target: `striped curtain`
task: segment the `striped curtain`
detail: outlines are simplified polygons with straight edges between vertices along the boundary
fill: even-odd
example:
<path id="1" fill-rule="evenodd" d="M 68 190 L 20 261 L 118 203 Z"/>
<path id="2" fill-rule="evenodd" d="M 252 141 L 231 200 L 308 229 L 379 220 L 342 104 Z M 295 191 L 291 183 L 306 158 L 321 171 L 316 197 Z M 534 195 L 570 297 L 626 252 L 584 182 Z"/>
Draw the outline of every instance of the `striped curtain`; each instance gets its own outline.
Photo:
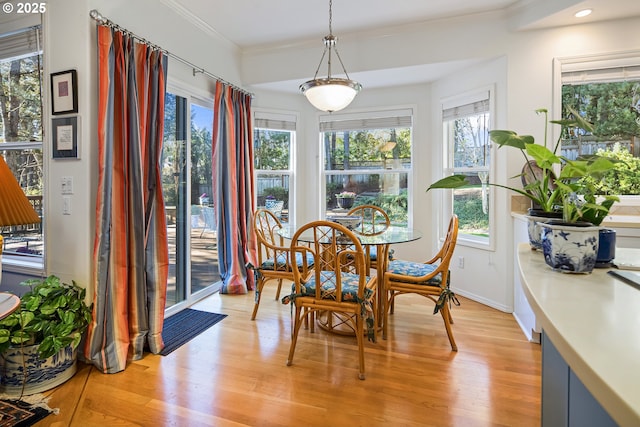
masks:
<path id="1" fill-rule="evenodd" d="M 222 282 L 221 293 L 236 294 L 244 294 L 254 288 L 254 278 L 247 266 L 250 260 L 254 260 L 256 252 L 255 237 L 252 230 L 252 214 L 254 207 L 253 160 L 253 123 L 251 115 L 251 96 L 223 83 L 217 81 L 214 101 L 213 146 L 213 189 L 218 225 L 219 268 Z"/>
<path id="2" fill-rule="evenodd" d="M 97 28 L 98 38 L 98 142 L 99 182 L 96 206 L 96 225 L 94 251 L 94 297 L 93 320 L 89 328 L 84 356 L 103 373 L 114 373 L 124 370 L 128 359 L 136 360 L 142 357 L 146 345 L 153 354 L 161 351 L 164 345 L 161 335 L 163 324 L 169 260 L 161 180 L 161 164 L 167 60 L 164 53 L 137 42 L 129 35 L 100 24 Z"/>

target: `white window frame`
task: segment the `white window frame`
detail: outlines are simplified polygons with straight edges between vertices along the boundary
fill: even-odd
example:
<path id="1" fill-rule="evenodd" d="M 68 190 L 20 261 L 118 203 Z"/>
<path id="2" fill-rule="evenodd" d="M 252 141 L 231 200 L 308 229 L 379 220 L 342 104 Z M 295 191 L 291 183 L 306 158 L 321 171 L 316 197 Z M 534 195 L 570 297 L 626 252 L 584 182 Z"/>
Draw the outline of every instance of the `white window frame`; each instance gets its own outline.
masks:
<path id="1" fill-rule="evenodd" d="M 458 173 L 464 173 L 488 170 L 489 174 L 489 182 L 495 179 L 495 173 L 496 153 L 495 144 L 491 143 L 490 150 L 490 161 L 487 168 L 468 167 L 464 168 L 454 168 L 453 161 L 454 140 L 450 137 L 451 133 L 446 130 L 448 121 L 444 116 L 444 111 L 470 105 L 488 98 L 489 130 L 494 129 L 495 125 L 495 90 L 493 85 L 447 98 L 441 100 L 440 119 L 442 126 L 443 154 L 443 172 L 442 177 Z M 488 190 L 489 224 L 489 237 L 482 237 L 459 232 L 457 241 L 458 245 L 471 247 L 486 250 L 495 251 L 496 234 L 496 205 L 495 201 L 496 195 L 496 186 L 487 186 Z M 450 218 L 453 213 L 453 190 L 435 190 L 441 192 L 441 202 L 443 218 Z M 442 240 L 445 236 L 439 236 Z"/>
<path id="2" fill-rule="evenodd" d="M 299 120 L 298 114 L 290 112 L 267 110 L 257 108 L 253 110 L 254 125 L 254 129 L 261 129 L 285 132 L 290 132 L 289 159 L 289 164 L 288 169 L 278 170 L 266 170 L 254 168 L 254 186 L 256 189 L 256 193 L 255 197 L 257 198 L 257 181 L 258 175 L 270 175 L 279 176 L 283 175 L 288 176 L 289 186 L 289 194 L 288 205 L 290 208 L 295 205 L 296 184 L 295 179 L 294 167 L 296 163 L 296 142 L 298 122 Z M 295 219 L 289 218 L 289 222 Z"/>
<path id="3" fill-rule="evenodd" d="M 589 55 L 553 58 L 553 113 L 552 117 L 559 117 L 562 110 L 562 87 L 564 82 L 569 80 L 576 81 L 610 81 L 622 78 L 640 79 L 640 49 L 606 54 Z M 624 206 L 640 207 L 640 196 L 636 195 L 619 196 L 620 200 L 613 205 L 617 209 Z M 560 131 L 559 127 L 555 126 L 552 129 L 552 141 L 557 140 Z"/>
<path id="4" fill-rule="evenodd" d="M 367 129 L 382 129 L 394 127 L 409 127 L 411 131 L 411 166 L 408 170 L 403 168 L 397 169 L 393 168 L 377 169 L 358 169 L 357 174 L 393 175 L 399 173 L 407 175 L 407 227 L 413 227 L 413 170 L 415 166 L 414 151 L 414 133 L 415 107 L 399 106 L 391 109 L 344 113 L 319 114 L 319 127 L 318 146 L 322 178 L 319 191 L 320 198 L 319 207 L 319 217 L 324 218 L 326 214 L 326 204 L 322 201 L 326 200 L 327 175 L 351 175 L 357 173 L 353 171 L 326 171 L 325 166 L 325 154 L 323 148 L 323 134 L 328 131 L 349 131 Z"/>
<path id="5" fill-rule="evenodd" d="M 3 14 L 0 19 L 3 29 L 2 34 L 9 35 L 7 40 L 11 39 L 13 43 L 0 49 L 0 56 L 2 61 L 20 58 L 33 55 L 35 49 L 41 51 L 44 58 L 44 36 L 42 18 L 42 14 L 20 15 Z M 46 203 L 42 205 L 42 234 L 43 252 L 41 256 L 27 257 L 13 255 L 9 253 L 0 251 L 2 258 L 2 269 L 8 272 L 27 274 L 33 274 L 44 271 L 46 256 L 46 233 L 44 217 L 46 216 Z M 1 144 L 0 149 L 11 150 L 33 149 L 42 151 L 44 161 L 47 157 L 44 147 L 43 140 L 39 141 L 17 141 Z M 42 134 L 44 139 L 45 124 L 49 117 L 46 112 L 45 103 L 42 102 Z M 47 182 L 47 175 L 45 170 L 43 181 L 42 199 L 46 200 Z M 45 97 L 48 90 L 43 76 L 41 90 Z M 36 30 L 36 37 L 32 36 L 34 27 L 40 27 Z M 43 62 L 43 74 L 46 75 L 46 69 Z"/>

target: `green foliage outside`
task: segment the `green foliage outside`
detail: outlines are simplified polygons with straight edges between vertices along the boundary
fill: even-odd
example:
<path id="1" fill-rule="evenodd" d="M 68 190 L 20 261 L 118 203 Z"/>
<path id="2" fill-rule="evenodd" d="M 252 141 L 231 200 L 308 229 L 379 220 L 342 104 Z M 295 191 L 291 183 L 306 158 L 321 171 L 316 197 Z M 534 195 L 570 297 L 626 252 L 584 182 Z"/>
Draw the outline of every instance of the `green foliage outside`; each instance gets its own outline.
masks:
<path id="1" fill-rule="evenodd" d="M 325 170 L 350 170 L 361 164 L 374 164 L 379 166 L 387 159 L 411 159 L 411 128 L 402 128 L 399 129 L 359 130 L 347 132 L 328 132 L 324 133 L 325 151 Z M 389 150 L 388 142 L 394 142 L 395 146 Z"/>
<path id="2" fill-rule="evenodd" d="M 453 212 L 458 215 L 459 223 L 459 228 L 461 233 L 470 234 L 488 237 L 489 221 L 488 214 L 483 213 L 482 204 L 482 200 L 479 196 L 480 191 L 480 187 L 472 187 L 476 191 L 465 191 L 461 194 L 456 194 L 453 201 Z"/>
<path id="3" fill-rule="evenodd" d="M 407 225 L 408 221 L 408 205 L 407 190 L 401 190 L 399 195 L 387 195 L 381 193 L 375 196 L 357 196 L 354 203 L 354 206 L 367 205 L 373 205 L 382 208 L 389 216 L 393 225 Z"/>
<path id="4" fill-rule="evenodd" d="M 640 105 L 640 81 L 629 81 L 627 82 L 597 83 L 578 85 L 564 85 L 562 89 L 562 98 L 563 112 L 570 108 L 579 112 L 585 120 L 593 124 L 594 128 L 593 134 L 602 140 L 628 140 L 631 136 L 640 137 L 640 113 L 638 109 Z"/>
<path id="5" fill-rule="evenodd" d="M 599 150 L 597 154 L 618 161 L 614 166 L 614 169 L 610 171 L 600 180 L 590 176 L 582 179 L 591 184 L 595 187 L 597 194 L 606 195 L 640 195 L 640 158 L 635 157 L 626 149 L 617 144 L 615 144 L 612 150 Z"/>
<path id="6" fill-rule="evenodd" d="M 186 141 L 186 129 L 178 127 L 177 115 L 180 115 L 184 107 L 184 98 L 168 93 L 165 97 L 165 113 L 162 181 L 165 204 L 169 206 L 177 206 L 180 192 L 186 188 L 186 144 L 189 143 L 191 148 L 191 192 L 188 203 L 191 205 L 198 204 L 200 195 L 206 191 L 210 197 L 212 176 L 212 135 L 210 129 L 197 127 L 195 119 L 197 107 L 192 110 L 190 123 L 191 141 Z"/>
<path id="7" fill-rule="evenodd" d="M 289 170 L 290 131 L 278 131 L 262 129 L 256 129 L 254 133 L 254 164 L 256 170 Z"/>
<path id="8" fill-rule="evenodd" d="M 597 141 L 606 142 L 630 141 L 635 145 L 634 149 L 635 153 L 631 153 L 619 143 L 612 144 L 612 150 L 598 150 L 597 154 L 613 159 L 619 160 L 614 169 L 607 174 L 603 179 L 586 178 L 584 179 L 594 185 L 599 194 L 614 195 L 640 195 L 640 158 L 634 156 L 639 156 L 640 132 L 640 81 L 627 81 L 623 82 L 597 83 L 578 85 L 564 85 L 562 91 L 562 102 L 564 111 L 571 108 L 581 113 L 584 119 L 594 124 L 593 134 Z M 570 140 L 583 138 L 581 134 L 562 135 Z"/>

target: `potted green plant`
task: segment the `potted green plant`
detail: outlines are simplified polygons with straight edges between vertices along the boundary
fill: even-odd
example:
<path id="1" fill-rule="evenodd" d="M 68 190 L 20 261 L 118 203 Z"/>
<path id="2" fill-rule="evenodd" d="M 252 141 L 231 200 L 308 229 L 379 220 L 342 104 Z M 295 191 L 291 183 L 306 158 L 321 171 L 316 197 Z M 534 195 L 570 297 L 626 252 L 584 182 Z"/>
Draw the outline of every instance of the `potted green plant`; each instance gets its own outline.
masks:
<path id="1" fill-rule="evenodd" d="M 74 282 L 70 284 L 64 283 L 57 277 L 51 274 L 48 278 L 28 280 L 20 284 L 32 288 L 22 296 L 20 309 L 0 321 L 0 391 L 5 393 L 30 394 L 47 390 L 56 386 L 72 377 L 76 370 L 77 349 L 92 317 L 91 308 L 85 302 L 86 291 Z"/>
<path id="2" fill-rule="evenodd" d="M 563 158 L 564 166 L 556 182 L 559 197 L 562 202 L 563 220 L 555 220 L 538 223 L 541 229 L 541 238 L 545 260 L 548 265 L 557 270 L 578 273 L 589 273 L 597 264 L 601 255 L 604 244 L 603 232 L 607 233 L 605 238 L 610 239 L 611 232 L 598 226 L 607 215 L 612 205 L 618 200 L 618 196 L 598 196 L 592 180 L 587 178 L 595 178 L 602 177 L 614 167 L 614 163 L 605 157 L 595 156 L 587 156 L 574 161 Z M 616 246 L 609 243 L 608 248 L 610 253 Z M 608 261 L 612 260 L 614 255 L 609 255 Z"/>
<path id="3" fill-rule="evenodd" d="M 577 112 L 570 110 L 571 119 L 548 121 L 548 110 L 539 108 L 536 113 L 545 115 L 544 144 L 536 144 L 533 135 L 520 135 L 511 130 L 493 130 L 489 132 L 491 140 L 500 147 L 511 147 L 518 150 L 522 153 L 525 163 L 521 174 L 522 188 L 494 183 L 487 184 L 510 190 L 528 198 L 532 204 L 529 214 L 529 234 L 531 247 L 542 250 L 541 234 L 537 225 L 541 216 L 547 218 L 562 218 L 565 205 L 569 204 L 569 197 L 571 193 L 583 194 L 584 204 L 578 209 L 572 209 L 570 204 L 566 214 L 568 222 L 586 221 L 597 225 L 604 219 L 616 198 L 612 196 L 598 199 L 583 177 L 600 175 L 613 168 L 614 162 L 599 156 L 591 156 L 574 160 L 570 160 L 557 154 L 563 137 L 570 128 L 581 128 L 588 132 L 593 132 L 593 125 L 582 118 Z M 439 180 L 430 185 L 427 191 L 434 189 L 453 189 L 470 185 L 465 175 L 452 175 Z M 548 124 L 559 124 L 563 128 L 553 150 L 547 148 Z M 562 167 L 560 174 L 557 178 L 553 170 Z"/>
<path id="4" fill-rule="evenodd" d="M 348 191 L 344 191 L 336 195 L 336 199 L 339 207 L 343 209 L 350 209 L 353 205 L 355 200 L 356 194 L 356 193 Z"/>

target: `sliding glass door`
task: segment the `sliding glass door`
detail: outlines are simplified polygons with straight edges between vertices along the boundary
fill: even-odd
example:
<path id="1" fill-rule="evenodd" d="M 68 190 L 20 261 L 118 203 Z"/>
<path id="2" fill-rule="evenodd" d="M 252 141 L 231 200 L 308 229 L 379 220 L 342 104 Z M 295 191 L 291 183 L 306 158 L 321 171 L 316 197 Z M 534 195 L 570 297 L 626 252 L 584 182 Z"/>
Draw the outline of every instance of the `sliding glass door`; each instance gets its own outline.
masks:
<path id="1" fill-rule="evenodd" d="M 186 305 L 215 291 L 219 283 L 219 279 L 216 224 L 211 193 L 212 186 L 211 151 L 213 112 L 204 102 L 189 96 L 182 96 L 168 92 L 165 101 L 165 127 L 163 153 L 163 188 L 169 244 L 170 264 L 167 298 L 167 307 Z"/>

